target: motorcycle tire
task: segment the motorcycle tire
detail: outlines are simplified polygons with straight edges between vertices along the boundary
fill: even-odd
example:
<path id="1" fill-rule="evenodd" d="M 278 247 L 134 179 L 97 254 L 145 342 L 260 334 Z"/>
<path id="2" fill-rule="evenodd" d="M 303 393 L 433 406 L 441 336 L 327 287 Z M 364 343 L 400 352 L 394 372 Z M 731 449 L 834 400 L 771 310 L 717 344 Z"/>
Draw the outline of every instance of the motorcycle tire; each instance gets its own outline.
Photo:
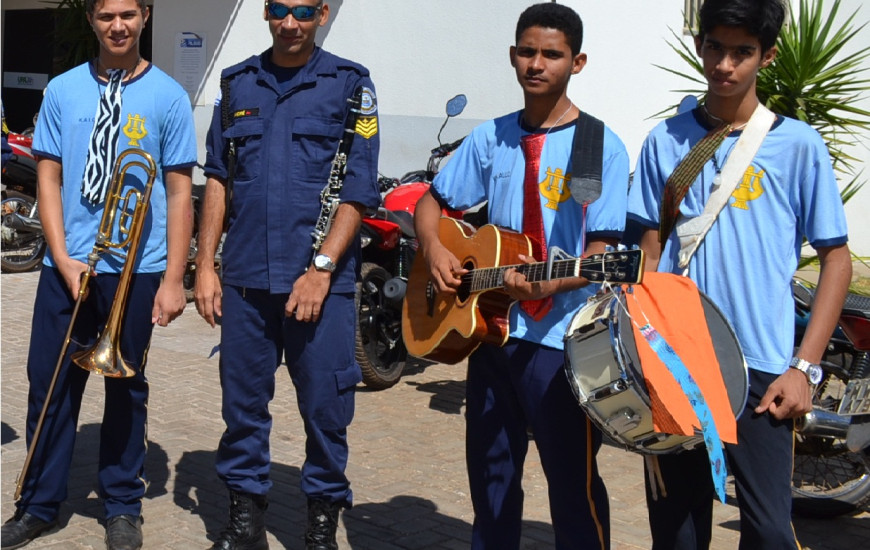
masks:
<path id="1" fill-rule="evenodd" d="M 0 271 L 10 273 L 21 273 L 31 271 L 40 265 L 46 250 L 46 241 L 43 233 L 21 233 L 3 224 L 2 229 L 2 249 L 0 249 Z M 14 191 L 6 191 L 0 210 L 3 215 L 10 213 L 17 213 L 23 216 L 28 216 L 34 206 L 34 198 Z"/>
<path id="2" fill-rule="evenodd" d="M 374 263 L 366 262 L 361 267 L 361 281 L 357 283 L 356 302 L 358 317 L 356 329 L 355 350 L 355 357 L 362 370 L 363 382 L 369 389 L 382 390 L 394 386 L 399 380 L 406 363 L 407 353 L 401 334 L 401 311 L 388 305 L 383 295 L 384 284 L 392 277 L 385 269 Z"/>
<path id="3" fill-rule="evenodd" d="M 870 502 L 870 453 L 867 449 L 857 452 L 849 451 L 843 438 L 806 435 L 796 432 L 792 484 L 792 504 L 794 513 L 805 517 L 826 518 L 857 513 Z M 814 407 L 831 412 L 838 410 L 845 382 L 829 373 L 819 386 L 820 390 L 814 401 Z"/>
<path id="4" fill-rule="evenodd" d="M 870 456 L 863 452 L 838 451 L 834 445 L 845 445 L 842 441 L 838 443 L 831 442 L 823 445 L 829 448 L 829 454 L 807 455 L 796 453 L 792 487 L 793 513 L 806 517 L 825 518 L 858 513 L 870 502 Z"/>

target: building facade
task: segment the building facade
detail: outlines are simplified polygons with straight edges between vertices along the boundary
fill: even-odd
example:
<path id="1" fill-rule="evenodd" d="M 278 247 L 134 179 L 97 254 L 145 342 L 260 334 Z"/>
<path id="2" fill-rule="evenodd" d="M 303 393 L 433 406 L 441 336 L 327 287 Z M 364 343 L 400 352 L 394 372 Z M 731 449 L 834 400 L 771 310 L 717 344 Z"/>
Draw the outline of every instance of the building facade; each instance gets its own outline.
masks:
<path id="1" fill-rule="evenodd" d="M 445 101 L 457 94 L 464 93 L 469 101 L 464 113 L 448 123 L 441 137 L 444 142 L 456 140 L 484 120 L 518 109 L 523 103 L 508 56 L 518 15 L 532 0 L 491 0 L 487 1 L 443 0 L 428 2 L 409 0 L 326 0 L 332 13 L 328 25 L 319 31 L 318 43 L 334 53 L 362 63 L 370 69 L 377 91 L 382 137 L 381 174 L 397 177 L 410 170 L 423 169 L 444 118 Z M 658 121 L 652 116 L 679 101 L 690 84 L 655 65 L 682 70 L 687 67 L 667 43 L 691 38 L 683 33 L 683 11 L 699 3 L 695 0 L 618 0 L 614 1 L 568 0 L 562 2 L 576 9 L 585 22 L 583 49 L 589 58 L 585 69 L 573 79 L 568 92 L 577 105 L 606 122 L 624 140 L 630 156 L 635 159 L 647 133 Z M 200 159 L 204 159 L 204 144 L 221 69 L 269 47 L 271 40 L 263 14 L 263 0 L 154 0 L 149 47 L 152 61 L 179 81 L 189 90 L 200 140 Z M 50 75 L 20 69 L 28 51 L 6 37 L 10 10 L 46 10 L 41 0 L 3 0 L 3 93 L 7 114 L 17 106 L 7 99 L 19 85 L 38 89 Z M 861 255 L 870 256 L 870 225 L 860 216 L 870 208 L 870 189 L 864 189 L 847 205 L 852 250 Z M 860 0 L 842 0 L 841 16 L 857 11 L 856 25 L 870 21 L 870 7 Z M 866 145 L 853 152 L 864 166 L 870 166 L 870 151 Z M 865 29 L 854 42 L 866 44 L 869 30 Z M 870 111 L 870 97 L 859 106 Z"/>

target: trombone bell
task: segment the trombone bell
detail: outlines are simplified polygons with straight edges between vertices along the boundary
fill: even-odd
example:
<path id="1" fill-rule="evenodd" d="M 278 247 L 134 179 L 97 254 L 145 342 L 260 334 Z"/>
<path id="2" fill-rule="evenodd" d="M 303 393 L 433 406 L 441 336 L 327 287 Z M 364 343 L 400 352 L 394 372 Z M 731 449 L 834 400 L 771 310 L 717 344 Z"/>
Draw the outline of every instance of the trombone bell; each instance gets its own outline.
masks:
<path id="1" fill-rule="evenodd" d="M 136 375 L 136 371 L 121 357 L 120 348 L 115 337 L 105 331 L 96 345 L 89 349 L 75 352 L 71 356 L 72 361 L 78 366 L 93 373 L 115 378 L 128 378 Z"/>

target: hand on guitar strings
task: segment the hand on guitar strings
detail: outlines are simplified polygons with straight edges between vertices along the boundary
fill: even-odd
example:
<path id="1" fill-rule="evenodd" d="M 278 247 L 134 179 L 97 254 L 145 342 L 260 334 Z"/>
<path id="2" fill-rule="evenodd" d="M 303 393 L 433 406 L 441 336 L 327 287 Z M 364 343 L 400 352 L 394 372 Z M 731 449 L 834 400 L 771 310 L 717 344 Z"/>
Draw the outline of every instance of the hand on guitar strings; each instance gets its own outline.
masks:
<path id="1" fill-rule="evenodd" d="M 456 256 L 440 243 L 429 248 L 424 252 L 426 261 L 430 271 L 430 280 L 438 293 L 442 293 L 455 294 L 462 282 L 462 276 L 470 272 L 468 269 L 463 268 Z"/>

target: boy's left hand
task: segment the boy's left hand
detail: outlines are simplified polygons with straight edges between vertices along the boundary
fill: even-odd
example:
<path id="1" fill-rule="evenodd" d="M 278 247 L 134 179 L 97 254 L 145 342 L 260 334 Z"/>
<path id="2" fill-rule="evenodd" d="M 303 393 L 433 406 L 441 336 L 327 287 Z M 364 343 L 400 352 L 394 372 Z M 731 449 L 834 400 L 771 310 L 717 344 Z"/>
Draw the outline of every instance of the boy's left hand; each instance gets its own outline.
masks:
<path id="1" fill-rule="evenodd" d="M 504 275 L 504 288 L 507 293 L 512 299 L 521 301 L 526 300 L 538 300 L 554 294 L 553 281 L 533 282 L 529 282 L 524 275 L 515 269 L 506 269 Z M 537 263 L 534 258 L 523 255 L 519 255 L 519 259 L 526 264 Z"/>
<path id="2" fill-rule="evenodd" d="M 806 375 L 792 367 L 772 382 L 756 408 L 754 413 L 761 414 L 768 412 L 775 418 L 779 420 L 799 418 L 812 410 L 812 396 L 810 386 L 807 381 Z"/>

